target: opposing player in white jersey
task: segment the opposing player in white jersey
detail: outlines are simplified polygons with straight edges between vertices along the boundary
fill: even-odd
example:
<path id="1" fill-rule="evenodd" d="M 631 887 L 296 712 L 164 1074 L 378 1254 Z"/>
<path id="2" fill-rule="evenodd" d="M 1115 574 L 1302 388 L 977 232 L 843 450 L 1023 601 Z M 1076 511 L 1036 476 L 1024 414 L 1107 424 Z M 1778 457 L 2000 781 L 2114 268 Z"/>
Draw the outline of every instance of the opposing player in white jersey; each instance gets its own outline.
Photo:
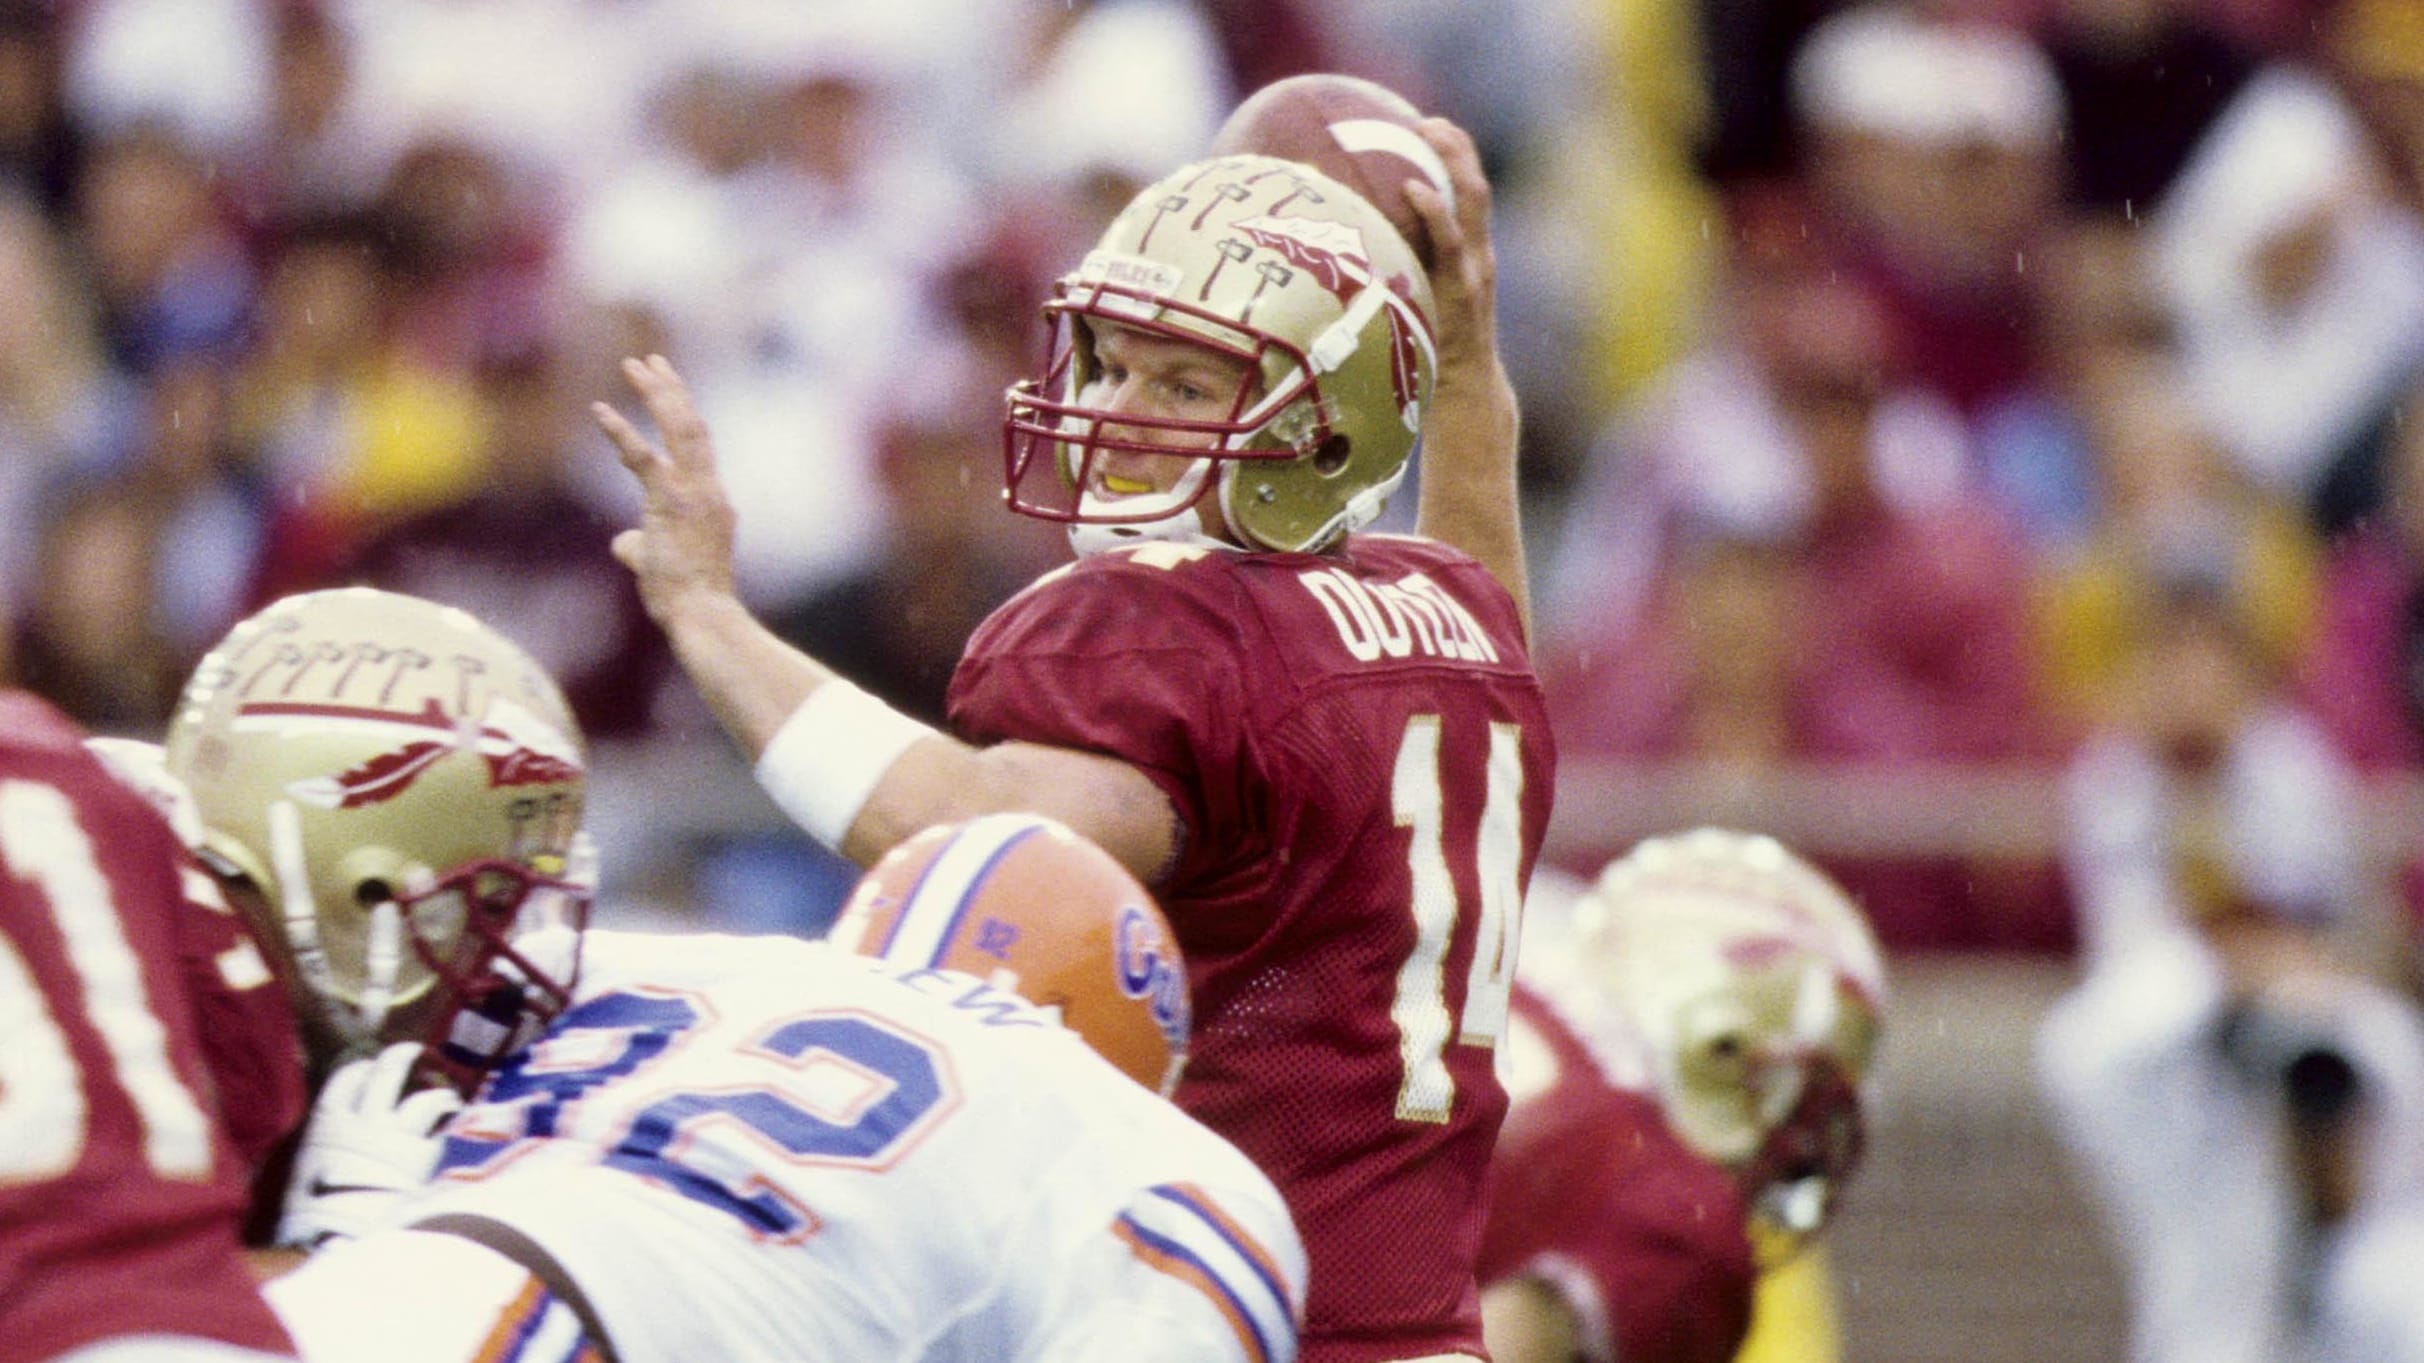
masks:
<path id="1" fill-rule="evenodd" d="M 869 876 L 841 930 L 875 956 L 789 939 L 588 933 L 574 1001 L 539 1043 L 509 1062 L 447 1127 L 436 1183 L 393 1214 L 394 1229 L 331 1246 L 270 1289 L 271 1301 L 314 1363 L 396 1359 L 847 1360 L 1290 1360 L 1305 1275 L 1302 1253 L 1277 1191 L 1240 1154 L 1146 1087 L 1173 1078 L 1185 1027 L 1183 977 L 1158 912 L 1108 856 L 1057 826 L 1027 817 L 999 816 L 921 836 Z M 1081 1031 L 1127 1061 L 1126 1074 L 1088 1046 Z M 991 965 L 999 985 L 944 966 Z M 1058 1003 L 1063 1022 L 1012 989 Z"/>

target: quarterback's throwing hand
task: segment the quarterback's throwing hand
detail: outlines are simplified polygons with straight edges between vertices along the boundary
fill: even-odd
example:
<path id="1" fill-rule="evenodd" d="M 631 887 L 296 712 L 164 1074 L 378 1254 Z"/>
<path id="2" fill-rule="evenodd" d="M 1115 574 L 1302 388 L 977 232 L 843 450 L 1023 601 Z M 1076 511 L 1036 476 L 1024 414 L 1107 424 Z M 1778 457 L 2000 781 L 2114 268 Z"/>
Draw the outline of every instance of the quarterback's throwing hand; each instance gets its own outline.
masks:
<path id="1" fill-rule="evenodd" d="M 661 622 L 682 599 L 697 593 L 728 595 L 733 587 L 732 560 L 736 517 L 718 474 L 711 438 L 684 382 L 663 356 L 623 360 L 622 374 L 645 407 L 663 442 L 661 447 L 607 402 L 592 403 L 592 416 L 617 448 L 622 462 L 639 481 L 643 494 L 642 525 L 616 536 L 612 552 L 634 573 L 650 614 Z"/>
<path id="2" fill-rule="evenodd" d="M 1425 120 L 1420 133 L 1448 169 L 1454 202 L 1445 201 L 1429 183 L 1418 178 L 1408 180 L 1405 193 L 1430 234 L 1437 259 L 1430 275 L 1438 314 L 1439 382 L 1444 385 L 1477 377 L 1491 380 L 1498 361 L 1495 340 L 1496 253 L 1490 234 L 1491 190 L 1471 135 L 1447 119 L 1435 117 Z"/>
<path id="3" fill-rule="evenodd" d="M 1431 272 L 1437 339 L 1437 378 L 1430 409 L 1425 415 L 1418 531 L 1458 547 L 1481 561 L 1513 595 L 1529 629 L 1528 588 L 1517 486 L 1520 415 L 1518 398 L 1499 352 L 1496 324 L 1497 257 L 1490 235 L 1491 191 L 1472 137 L 1450 120 L 1432 116 L 1418 130 L 1447 169 L 1453 203 L 1417 176 L 1404 186 L 1410 206 L 1423 219 L 1436 254 Z"/>

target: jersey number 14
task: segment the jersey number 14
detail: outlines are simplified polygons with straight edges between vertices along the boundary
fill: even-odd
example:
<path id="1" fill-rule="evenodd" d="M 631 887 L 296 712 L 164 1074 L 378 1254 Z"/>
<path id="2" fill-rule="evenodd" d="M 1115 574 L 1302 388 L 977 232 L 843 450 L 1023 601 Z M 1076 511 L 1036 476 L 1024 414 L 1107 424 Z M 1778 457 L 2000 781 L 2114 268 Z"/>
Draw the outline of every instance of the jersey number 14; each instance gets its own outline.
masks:
<path id="1" fill-rule="evenodd" d="M 1491 724 L 1485 800 L 1473 843 L 1479 899 L 1478 928 L 1466 982 L 1462 1021 L 1448 1005 L 1445 964 L 1461 917 L 1455 879 L 1448 864 L 1440 716 L 1416 715 L 1408 721 L 1393 768 L 1392 794 L 1396 825 L 1411 829 L 1408 853 L 1416 943 L 1397 975 L 1390 1015 L 1398 1031 L 1403 1073 L 1395 1110 L 1400 1121 L 1446 1122 L 1452 1109 L 1456 1085 L 1444 1058 L 1449 1041 L 1494 1051 L 1505 1029 L 1520 932 L 1523 774 L 1520 726 L 1506 723 Z"/>

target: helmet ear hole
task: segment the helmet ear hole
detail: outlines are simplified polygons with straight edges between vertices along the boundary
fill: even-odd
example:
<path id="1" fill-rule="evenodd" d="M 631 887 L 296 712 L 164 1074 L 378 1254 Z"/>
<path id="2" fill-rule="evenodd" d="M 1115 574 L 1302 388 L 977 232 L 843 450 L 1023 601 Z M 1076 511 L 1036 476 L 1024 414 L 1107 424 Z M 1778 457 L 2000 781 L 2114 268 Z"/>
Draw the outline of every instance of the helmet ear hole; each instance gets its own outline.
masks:
<path id="1" fill-rule="evenodd" d="M 1347 468 L 1352 454 L 1352 441 L 1345 433 L 1332 433 L 1314 452 L 1311 458 L 1313 469 L 1324 477 L 1335 477 Z"/>

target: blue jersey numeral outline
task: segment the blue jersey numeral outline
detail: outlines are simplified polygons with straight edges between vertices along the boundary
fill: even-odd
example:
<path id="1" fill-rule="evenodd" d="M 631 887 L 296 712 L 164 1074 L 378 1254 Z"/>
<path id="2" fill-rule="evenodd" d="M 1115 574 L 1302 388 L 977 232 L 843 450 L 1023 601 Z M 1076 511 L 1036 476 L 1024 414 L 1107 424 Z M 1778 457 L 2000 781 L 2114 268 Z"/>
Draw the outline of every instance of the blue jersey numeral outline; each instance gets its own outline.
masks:
<path id="1" fill-rule="evenodd" d="M 754 1174 L 736 1177 L 691 1157 L 687 1135 L 706 1122 L 736 1120 L 791 1161 L 881 1169 L 899 1159 L 958 1104 L 958 1088 L 947 1060 L 931 1042 L 887 1021 L 857 1010 L 810 1010 L 768 1023 L 738 1050 L 766 1060 L 770 1082 L 745 1088 L 671 1092 L 639 1111 L 601 1154 L 601 1163 L 635 1174 L 739 1220 L 753 1237 L 791 1242 L 816 1231 L 813 1213 Z M 583 1068 L 536 1070 L 528 1050 L 497 1073 L 481 1096 L 480 1106 L 519 1105 L 510 1131 L 457 1128 L 443 1140 L 437 1176 L 474 1179 L 501 1166 L 507 1155 L 565 1130 L 568 1110 L 599 1087 L 637 1074 L 715 1017 L 703 1002 L 677 994 L 622 991 L 594 998 L 568 1011 L 549 1031 L 550 1040 L 578 1031 L 619 1033 L 622 1042 L 607 1059 Z M 887 1091 L 839 1120 L 812 1111 L 784 1086 L 785 1076 L 824 1061 L 838 1062 L 889 1081 Z"/>

